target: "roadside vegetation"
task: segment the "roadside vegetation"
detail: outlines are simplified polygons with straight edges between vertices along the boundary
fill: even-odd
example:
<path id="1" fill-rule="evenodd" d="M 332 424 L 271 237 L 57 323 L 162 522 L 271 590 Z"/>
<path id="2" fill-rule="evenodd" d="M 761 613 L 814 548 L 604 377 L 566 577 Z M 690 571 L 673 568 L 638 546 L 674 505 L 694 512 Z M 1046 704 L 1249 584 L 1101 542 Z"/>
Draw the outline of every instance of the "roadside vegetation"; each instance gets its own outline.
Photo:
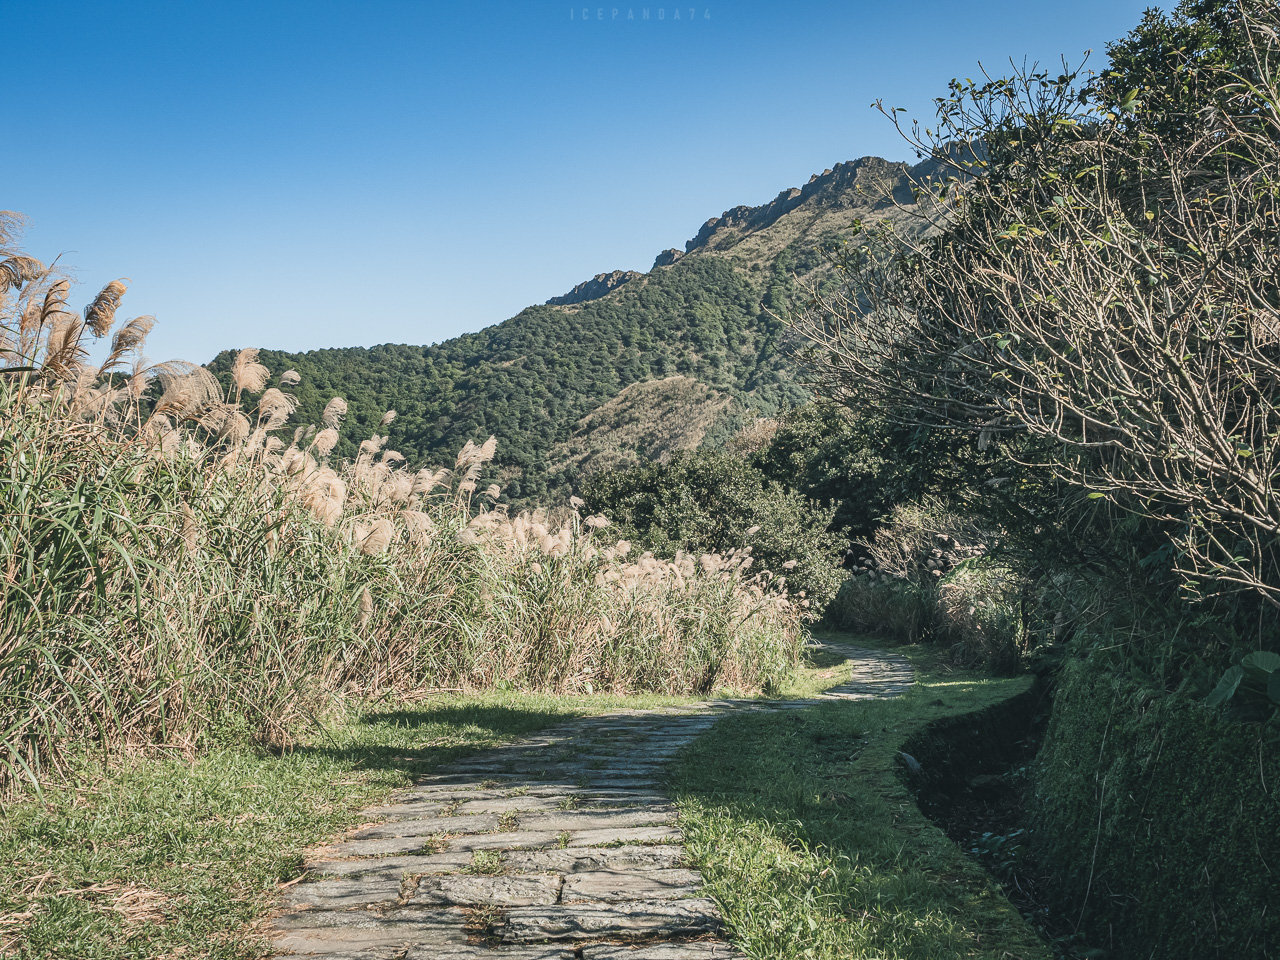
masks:
<path id="1" fill-rule="evenodd" d="M 751 958 L 786 960 L 1009 958 L 1044 960 L 1051 951 L 1001 893 L 990 876 L 922 815 L 909 792 L 899 751 L 930 722 L 997 704 L 1028 688 L 1029 677 L 998 679 L 945 666 L 929 651 L 910 651 L 919 671 L 914 688 L 899 699 L 824 703 L 802 711 L 745 714 L 725 719 L 681 756 L 673 775 L 687 846 L 729 924 L 733 941 Z"/>
<path id="2" fill-rule="evenodd" d="M 679 701 L 661 697 L 578 697 L 507 692 L 468 695 L 442 694 L 415 701 L 390 700 L 335 714 L 287 752 L 270 752 L 246 743 L 225 743 L 195 754 L 161 747 L 104 762 L 100 754 L 76 754 L 64 778 L 46 785 L 41 795 L 6 800 L 0 822 L 0 955 L 33 958 L 256 958 L 270 955 L 267 921 L 282 884 L 301 877 L 304 851 L 360 822 L 360 811 L 440 765 L 472 751 L 495 746 L 565 718 L 620 707 L 650 707 Z"/>
<path id="3" fill-rule="evenodd" d="M 481 489 L 477 478 L 495 453 L 496 440 L 468 441 L 450 467 L 410 469 L 380 434 L 364 439 L 352 461 L 333 458 L 347 404 L 332 397 L 317 424 L 290 425 L 298 374 L 268 371 L 253 349 L 238 354 L 227 391 L 202 367 L 176 363 L 147 366 L 140 356 L 151 319 L 115 320 L 125 286 L 112 282 L 81 314 L 69 308 L 70 284 L 12 248 L 12 219 L 2 222 L 0 341 L 0 736 L 0 790 L 56 779 L 63 750 L 91 742 L 106 751 L 160 744 L 196 749 L 236 737 L 286 747 L 301 727 L 345 699 L 437 688 L 480 690 L 503 686 L 545 691 L 703 693 L 725 686 L 747 693 L 773 690 L 785 681 L 800 655 L 802 610 L 751 568 L 751 545 L 658 558 L 623 541 L 602 542 L 607 517 L 581 514 L 577 500 L 555 511 L 509 515 L 496 484 Z M 91 364 L 87 353 L 97 337 L 106 359 Z"/>
<path id="4" fill-rule="evenodd" d="M 224 354 L 209 369 L 141 360 L 150 318 L 116 322 L 124 285 L 109 284 L 82 313 L 70 309 L 68 281 L 17 251 L 16 220 L 0 219 L 0 786 L 6 799 L 0 865 L 0 944 L 24 931 L 31 955 L 102 951 L 114 937 L 158 956 L 203 938 L 216 956 L 253 955 L 216 917 L 253 922 L 306 843 L 343 827 L 363 802 L 448 757 L 623 698 L 803 694 L 835 681 L 830 663 L 800 670 L 808 620 L 913 645 L 922 681 L 902 700 L 737 716 L 718 726 L 681 761 L 675 776 L 691 847 L 740 942 L 752 957 L 1036 957 L 1087 949 L 1089 957 L 1277 957 L 1273 873 L 1280 847 L 1280 310 L 1280 16 L 1262 0 L 1185 0 L 1172 12 L 1150 11 L 1096 71 L 1071 65 L 954 82 L 925 128 L 882 108 L 922 159 L 911 204 L 821 245 L 831 259 L 805 294 L 776 261 L 770 278 L 743 279 L 729 263 L 691 257 L 579 308 L 534 308 L 494 330 L 432 349 L 386 348 L 389 379 L 411 371 L 450 388 L 413 401 L 410 454 L 462 447 L 448 467 L 422 467 L 388 446 L 397 416 L 359 392 L 360 437 L 342 429 L 349 406 L 326 383 L 355 357 L 330 350 L 274 375 L 256 350 Z M 1022 822 L 981 842 L 1007 875 L 1042 878 L 1038 907 L 1068 932 L 1042 945 L 992 882 L 913 805 L 899 751 L 930 724 L 1001 703 L 1032 683 L 1052 696 L 1042 746 L 1019 776 Z M 806 341 L 815 397 L 801 407 L 778 350 L 793 337 Z M 453 385 L 475 364 L 494 403 L 452 419 Z M 646 431 L 633 405 L 652 395 L 689 422 Z M 508 505 L 582 481 L 582 497 L 515 515 Z M 538 460 L 579 423 L 572 470 Z M 564 343 L 582 341 L 562 383 L 546 377 Z M 611 428 L 650 446 L 619 455 Z M 250 865 L 226 890 L 217 886 L 233 858 Z M 519 443 L 509 463 L 496 465 L 497 435 Z M 198 798 L 212 813 L 173 821 Z M 173 827 L 148 841 L 150 819 Z"/>
<path id="5" fill-rule="evenodd" d="M 793 308 L 796 327 L 809 341 L 820 397 L 847 410 L 864 442 L 862 501 L 881 505 L 878 516 L 853 533 L 852 571 L 828 613 L 836 623 L 939 644 L 958 662 L 1037 671 L 1055 696 L 1043 745 L 1031 767 L 1016 848 L 1046 883 L 1047 904 L 1096 951 L 1115 957 L 1273 957 L 1280 941 L 1273 872 L 1280 855 L 1280 753 L 1280 432 L 1280 22 L 1273 4 L 1247 0 L 1187 0 L 1170 12 L 1150 11 L 1129 35 L 1110 45 L 1098 72 L 1064 65 L 954 82 L 929 124 L 911 125 L 887 104 L 883 111 L 934 169 L 919 181 L 915 208 L 934 228 L 915 237 L 872 223 L 834 255 L 836 282 Z"/>
<path id="6" fill-rule="evenodd" d="M 689 704 L 690 699 L 661 695 L 555 694 L 492 690 L 470 694 L 442 693 L 349 705 L 302 731 L 292 748 L 272 751 L 240 739 L 212 745 L 198 753 L 161 745 L 109 758 L 88 750 L 67 758 L 64 776 L 43 786 L 42 794 L 8 798 L 0 822 L 0 955 L 33 958 L 254 958 L 270 955 L 267 922 L 282 885 L 301 877 L 305 850 L 361 822 L 361 811 L 453 759 L 506 742 L 567 718 L 614 710 Z M 803 661 L 780 695 L 809 696 L 843 679 L 832 658 Z"/>

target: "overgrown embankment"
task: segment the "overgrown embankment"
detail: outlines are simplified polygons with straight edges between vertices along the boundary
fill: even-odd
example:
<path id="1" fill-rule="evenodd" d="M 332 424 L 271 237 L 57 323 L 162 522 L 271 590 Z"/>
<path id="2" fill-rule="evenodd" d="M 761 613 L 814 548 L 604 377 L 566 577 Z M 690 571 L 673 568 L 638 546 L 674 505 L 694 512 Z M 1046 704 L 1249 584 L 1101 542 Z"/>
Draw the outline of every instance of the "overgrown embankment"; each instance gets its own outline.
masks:
<path id="1" fill-rule="evenodd" d="M 1184 0 L 1170 11 L 1149 10 L 1129 34 L 1108 45 L 1104 69 L 1015 67 L 1011 76 L 954 80 L 932 119 L 910 125 L 890 106 L 883 111 L 913 146 L 938 162 L 938 179 L 919 182 L 918 203 L 935 228 L 921 243 L 873 229 L 840 249 L 837 285 L 797 310 L 798 326 L 814 345 L 821 392 L 871 423 L 867 500 L 889 500 L 859 537 L 853 575 L 834 604 L 847 623 L 947 645 L 958 659 L 1012 669 L 1036 663 L 1058 688 L 1045 744 L 1028 773 L 1032 799 L 1026 845 L 1051 884 L 1056 911 L 1114 958 L 1276 957 L 1275 875 L 1280 856 L 1275 790 L 1280 715 L 1280 288 L 1280 14 L 1265 0 Z M 909 476 L 880 467 L 906 463 Z"/>
<path id="2" fill-rule="evenodd" d="M 497 442 L 467 443 L 449 468 L 411 470 L 381 435 L 366 438 L 351 462 L 333 459 L 347 403 L 332 397 L 317 424 L 286 426 L 297 405 L 297 372 L 270 373 L 253 349 L 239 352 L 228 393 L 205 369 L 188 364 L 147 365 L 141 354 L 150 318 L 115 323 L 124 285 L 111 283 L 81 315 L 69 309 L 70 283 L 8 248 L 10 221 L 0 221 L 0 330 L 0 700 L 0 791 L 16 780 L 45 781 L 65 748 L 165 745 L 194 749 L 246 736 L 280 745 L 336 701 L 427 688 L 521 687 L 549 691 L 707 693 L 722 686 L 748 692 L 774 689 L 789 675 L 801 652 L 800 611 L 781 590 L 749 571 L 751 548 L 661 559 L 597 537 L 607 519 L 581 514 L 580 504 L 510 517 L 497 486 L 480 484 Z M 97 367 L 86 360 L 91 339 L 110 335 L 108 357 Z"/>
<path id="3" fill-rule="evenodd" d="M 1058 881 L 1052 888 L 1059 910 L 1079 919 L 1093 943 L 1109 948 L 1113 957 L 1266 958 L 1280 956 L 1280 916 L 1276 895 L 1280 862 L 1280 767 L 1278 723 L 1243 723 L 1196 698 L 1162 693 L 1084 661 L 1067 664 L 1058 680 L 1052 719 L 1035 767 L 1035 787 L 1030 811 L 1034 854 Z"/>
<path id="4" fill-rule="evenodd" d="M 675 786 L 686 840 L 739 945 L 751 956 L 790 960 L 1009 958 L 1040 960 L 1051 953 L 979 864 L 969 858 L 919 811 L 908 789 L 898 751 L 930 724 L 1004 702 L 1027 689 L 1029 678 L 999 679 L 937 666 L 935 656 L 920 653 L 915 687 L 898 699 L 831 702 L 801 711 L 742 715 L 724 720 L 685 754 L 676 770 Z"/>

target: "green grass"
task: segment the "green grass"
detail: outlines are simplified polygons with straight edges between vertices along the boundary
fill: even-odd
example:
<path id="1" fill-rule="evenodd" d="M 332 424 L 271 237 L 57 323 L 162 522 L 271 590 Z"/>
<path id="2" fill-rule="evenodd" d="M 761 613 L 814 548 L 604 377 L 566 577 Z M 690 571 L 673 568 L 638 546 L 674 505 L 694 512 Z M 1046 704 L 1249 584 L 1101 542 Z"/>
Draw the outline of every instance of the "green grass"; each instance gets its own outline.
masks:
<path id="1" fill-rule="evenodd" d="M 110 764 L 83 756 L 66 783 L 0 807 L 0 954 L 25 958 L 264 957 L 268 952 L 264 926 L 279 884 L 298 877 L 305 847 L 328 840 L 359 820 L 361 809 L 458 756 L 508 741 L 563 719 L 623 707 L 679 706 L 690 701 L 671 697 L 563 697 L 505 692 L 380 705 L 348 715 L 291 752 L 277 755 L 237 746 L 214 749 L 195 758 L 163 753 Z M 734 893 L 726 910 L 755 957 L 1001 956 L 958 950 L 981 931 L 1000 944 L 1016 943 L 1021 923 L 981 874 L 921 819 L 892 772 L 892 748 L 923 720 L 1012 693 L 1014 683 L 930 674 L 925 692 L 901 704 L 823 706 L 798 715 L 739 717 L 720 723 L 681 768 L 680 805 L 714 891 Z M 845 679 L 837 658 L 819 650 L 787 686 L 788 696 L 810 696 Z M 497 859 L 473 863 L 476 873 L 501 871 Z M 925 850 L 924 866 L 905 870 Z M 758 790 L 733 785 L 738 776 Z M 864 909 L 870 919 L 851 922 Z"/>
<path id="2" fill-rule="evenodd" d="M 413 704 L 392 704 L 349 716 L 298 749 L 279 756 L 242 748 L 217 748 L 194 759 L 163 755 L 107 764 L 82 757 L 65 786 L 47 786 L 41 796 L 8 801 L 0 809 L 0 955 L 33 958 L 260 957 L 268 954 L 263 925 L 279 883 L 299 876 L 305 847 L 329 839 L 359 820 L 359 811 L 420 775 L 467 752 L 495 746 L 565 718 L 620 707 L 653 707 L 688 702 L 659 696 L 572 698 L 509 693 L 435 699 Z"/>
<path id="3" fill-rule="evenodd" d="M 949 960 L 953 958 L 1044 960 L 1050 953 L 979 865 L 969 859 L 919 812 L 900 777 L 896 752 L 909 735 L 931 720 L 995 703 L 1025 689 L 1028 679 L 995 679 L 944 669 L 925 651 L 910 651 L 918 672 L 915 690 L 898 700 L 879 702 L 831 702 L 793 713 L 740 715 L 721 722 L 682 755 L 673 773 L 686 841 L 740 948 L 756 960 L 889 960 Z"/>
<path id="4" fill-rule="evenodd" d="M 813 697 L 849 679 L 849 669 L 843 666 L 846 661 L 844 654 L 825 648 L 806 649 L 805 657 L 783 686 L 779 696 L 789 699 Z M 862 647 L 875 648 L 885 647 L 884 641 L 852 636 L 846 633 L 820 630 L 812 630 L 812 634 L 816 640 L 835 643 L 848 642 Z"/>

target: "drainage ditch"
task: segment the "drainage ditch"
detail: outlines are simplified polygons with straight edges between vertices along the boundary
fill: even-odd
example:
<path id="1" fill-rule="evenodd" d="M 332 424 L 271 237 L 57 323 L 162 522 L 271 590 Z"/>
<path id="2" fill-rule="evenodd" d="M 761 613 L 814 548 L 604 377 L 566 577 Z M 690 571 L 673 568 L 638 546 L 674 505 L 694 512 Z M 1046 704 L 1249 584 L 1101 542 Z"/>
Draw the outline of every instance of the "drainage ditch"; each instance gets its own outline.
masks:
<path id="1" fill-rule="evenodd" d="M 1098 957 L 1102 953 L 1086 944 L 1071 920 L 1055 912 L 1052 876 L 1035 863 L 1028 825 L 1027 800 L 1031 785 L 1030 766 L 1038 750 L 1048 718 L 1050 701 L 1039 683 L 1029 691 L 983 710 L 935 721 L 906 743 L 900 757 L 907 781 L 922 812 L 965 851 L 982 863 L 1017 909 L 1033 924 L 1057 957 L 1072 960 Z"/>

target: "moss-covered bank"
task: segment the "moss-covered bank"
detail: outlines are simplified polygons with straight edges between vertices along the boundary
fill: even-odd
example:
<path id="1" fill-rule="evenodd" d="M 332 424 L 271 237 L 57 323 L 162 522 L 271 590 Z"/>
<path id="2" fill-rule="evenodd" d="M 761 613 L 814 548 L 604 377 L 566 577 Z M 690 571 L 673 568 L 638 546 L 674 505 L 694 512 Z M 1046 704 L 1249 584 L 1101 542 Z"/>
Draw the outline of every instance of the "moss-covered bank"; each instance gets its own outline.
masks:
<path id="1" fill-rule="evenodd" d="M 1084 660 L 1063 667 L 1044 745 L 1036 762 L 1029 814 L 1037 859 L 1056 876 L 1061 909 L 1081 917 L 1091 941 L 1118 958 L 1270 958 L 1280 956 L 1280 763 L 1277 753 L 1280 724 L 1240 724 L 1198 700 L 1146 690 Z"/>

